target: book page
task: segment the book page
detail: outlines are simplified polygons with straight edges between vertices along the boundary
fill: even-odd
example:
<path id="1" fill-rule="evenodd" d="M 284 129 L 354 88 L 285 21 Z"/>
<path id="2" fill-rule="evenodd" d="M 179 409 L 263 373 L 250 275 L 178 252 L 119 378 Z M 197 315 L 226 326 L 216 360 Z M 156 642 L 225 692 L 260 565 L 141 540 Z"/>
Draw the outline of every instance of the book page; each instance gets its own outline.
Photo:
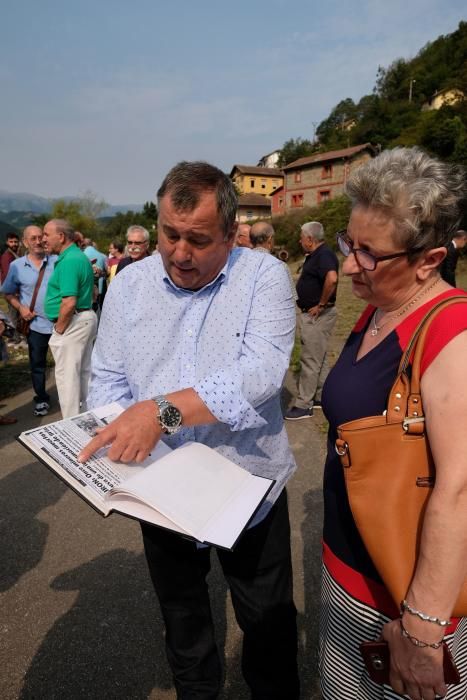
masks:
<path id="1" fill-rule="evenodd" d="M 121 487 L 115 487 L 109 495 L 111 501 L 114 495 L 134 495 L 144 503 L 152 506 L 198 540 L 204 541 L 204 530 L 243 489 L 253 477 L 246 471 L 207 446 L 197 443 L 188 443 L 173 451 L 149 467 L 145 471 L 135 475 Z M 245 524 L 244 520 L 240 528 Z"/>

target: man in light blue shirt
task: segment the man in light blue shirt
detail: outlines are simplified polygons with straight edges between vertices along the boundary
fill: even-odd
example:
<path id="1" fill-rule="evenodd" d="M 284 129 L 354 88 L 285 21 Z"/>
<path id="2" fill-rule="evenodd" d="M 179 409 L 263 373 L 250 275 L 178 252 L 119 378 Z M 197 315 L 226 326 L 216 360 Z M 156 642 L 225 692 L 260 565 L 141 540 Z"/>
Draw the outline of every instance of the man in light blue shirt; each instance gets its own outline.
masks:
<path id="1" fill-rule="evenodd" d="M 35 403 L 34 415 L 39 416 L 48 415 L 50 398 L 46 388 L 46 365 L 48 345 L 52 330 L 52 323 L 46 316 L 44 310 L 44 299 L 49 279 L 53 271 L 57 255 L 46 256 L 43 247 L 43 234 L 40 227 L 31 225 L 25 228 L 23 236 L 23 242 L 27 250 L 26 254 L 12 262 L 1 290 L 5 295 L 7 300 L 24 320 L 30 320 L 30 331 L 27 339 L 32 382 L 35 393 L 34 399 Z M 38 292 L 33 311 L 29 310 L 36 284 L 42 267 L 44 272 Z"/>
<path id="2" fill-rule="evenodd" d="M 116 400 L 130 407 L 90 442 L 80 456 L 83 461 L 103 445 L 110 445 L 108 457 L 126 462 L 143 460 L 162 435 L 172 448 L 190 440 L 205 443 L 249 471 L 276 480 L 275 486 L 233 552 L 216 550 L 230 589 L 238 622 L 244 633 L 242 668 L 253 697 L 294 700 L 300 696 L 296 662 L 296 610 L 293 602 L 289 525 L 285 484 L 296 467 L 286 436 L 280 406 L 280 391 L 294 341 L 295 311 L 289 280 L 283 264 L 271 256 L 260 256 L 238 247 L 233 251 L 237 202 L 234 187 L 227 175 L 205 163 L 181 163 L 169 172 L 159 191 L 158 256 L 151 256 L 123 270 L 109 287 L 93 358 L 93 372 L 88 400 L 92 407 Z M 221 669 L 215 641 L 206 580 L 210 551 L 171 532 L 142 524 L 146 557 L 167 628 L 167 652 L 179 698 L 217 698 L 220 691 Z"/>

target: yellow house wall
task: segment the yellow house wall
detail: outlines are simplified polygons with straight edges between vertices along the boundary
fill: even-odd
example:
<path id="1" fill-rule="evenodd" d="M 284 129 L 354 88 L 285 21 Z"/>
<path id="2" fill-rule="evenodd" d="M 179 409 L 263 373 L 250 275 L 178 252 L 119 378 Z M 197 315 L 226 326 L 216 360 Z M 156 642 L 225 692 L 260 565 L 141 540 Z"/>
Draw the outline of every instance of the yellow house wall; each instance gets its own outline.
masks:
<path id="1" fill-rule="evenodd" d="M 268 176 L 251 175 L 236 174 L 233 179 L 241 194 L 259 194 L 264 196 L 268 196 L 277 189 L 283 185 L 283 177 L 279 173 L 276 177 Z M 254 181 L 254 186 L 250 185 L 252 181 Z"/>

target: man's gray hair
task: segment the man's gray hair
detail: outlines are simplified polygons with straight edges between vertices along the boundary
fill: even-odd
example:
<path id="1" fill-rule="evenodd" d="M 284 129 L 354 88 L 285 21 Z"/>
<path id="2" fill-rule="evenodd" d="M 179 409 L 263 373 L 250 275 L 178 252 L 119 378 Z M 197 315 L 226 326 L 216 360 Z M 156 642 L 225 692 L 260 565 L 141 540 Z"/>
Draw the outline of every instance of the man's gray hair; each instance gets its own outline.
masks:
<path id="1" fill-rule="evenodd" d="M 63 219 L 51 219 L 50 223 L 54 224 L 58 232 L 63 233 L 68 241 L 75 242 L 75 229 L 67 220 Z"/>
<path id="2" fill-rule="evenodd" d="M 325 237 L 323 225 L 319 222 L 315 221 L 311 221 L 313 222 L 308 222 L 302 225 L 301 231 L 304 236 L 308 238 L 313 238 L 318 241 L 324 241 Z"/>
<path id="3" fill-rule="evenodd" d="M 200 161 L 189 162 L 183 161 L 172 168 L 165 178 L 157 193 L 158 204 L 165 195 L 169 194 L 175 209 L 182 212 L 191 212 L 198 206 L 201 196 L 206 192 L 216 192 L 217 209 L 221 222 L 221 226 L 226 240 L 232 236 L 238 204 L 238 200 L 234 185 L 229 176 L 216 167 L 206 162 Z"/>
<path id="4" fill-rule="evenodd" d="M 150 238 L 150 235 L 146 228 L 140 225 L 132 225 L 127 229 L 126 236 L 128 240 L 129 235 L 134 232 L 138 232 L 143 234 L 144 240 L 145 242 L 149 242 Z"/>
<path id="5" fill-rule="evenodd" d="M 275 231 L 271 224 L 267 222 L 257 222 L 252 225 L 250 232 L 250 240 L 253 247 L 261 246 L 269 241 L 274 235 Z"/>
<path id="6" fill-rule="evenodd" d="M 466 194 L 465 174 L 461 166 L 446 163 L 428 155 L 418 147 L 406 148 L 399 147 L 391 150 L 387 150 L 355 170 L 350 176 L 346 186 L 346 190 L 354 207 L 358 205 L 378 209 L 394 222 L 396 243 L 407 250 L 418 248 L 425 250 L 447 246 L 459 224 L 461 203 Z"/>

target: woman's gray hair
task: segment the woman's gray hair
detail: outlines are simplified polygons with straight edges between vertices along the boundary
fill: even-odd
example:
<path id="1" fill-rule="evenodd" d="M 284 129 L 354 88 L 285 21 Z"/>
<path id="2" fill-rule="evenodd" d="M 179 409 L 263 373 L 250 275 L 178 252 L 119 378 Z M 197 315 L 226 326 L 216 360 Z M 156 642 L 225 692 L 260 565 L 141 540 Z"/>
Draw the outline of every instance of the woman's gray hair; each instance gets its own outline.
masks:
<path id="1" fill-rule="evenodd" d="M 150 235 L 147 229 L 144 227 L 140 225 L 135 224 L 128 227 L 126 234 L 127 239 L 132 232 L 138 232 L 143 234 L 144 240 L 147 243 L 150 239 Z"/>
<path id="2" fill-rule="evenodd" d="M 387 150 L 352 172 L 346 185 L 346 191 L 352 202 L 353 207 L 358 205 L 378 209 L 396 224 L 396 242 L 407 250 L 417 248 L 427 250 L 448 245 L 459 224 L 461 216 L 461 203 L 467 194 L 464 169 L 460 166 L 446 163 L 427 154 L 418 147 L 407 148 L 400 147 Z"/>
<path id="3" fill-rule="evenodd" d="M 234 185 L 228 176 L 216 167 L 202 161 L 196 161 L 192 162 L 182 161 L 172 168 L 165 178 L 157 193 L 158 203 L 168 193 L 176 210 L 183 211 L 192 211 L 198 206 L 201 195 L 210 191 L 216 193 L 217 208 L 225 240 L 232 236 L 238 205 L 238 200 Z"/>

